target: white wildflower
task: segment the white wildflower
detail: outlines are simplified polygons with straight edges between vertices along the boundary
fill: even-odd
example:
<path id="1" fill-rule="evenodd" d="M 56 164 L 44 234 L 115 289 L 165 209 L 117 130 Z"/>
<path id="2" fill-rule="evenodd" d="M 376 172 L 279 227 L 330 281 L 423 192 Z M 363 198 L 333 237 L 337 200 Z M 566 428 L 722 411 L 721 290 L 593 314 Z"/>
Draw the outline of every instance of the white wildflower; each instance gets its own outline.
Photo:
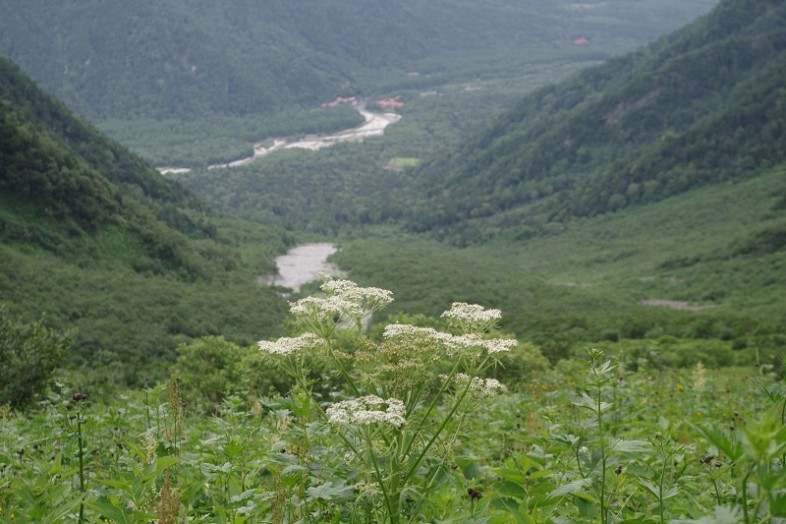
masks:
<path id="1" fill-rule="evenodd" d="M 295 338 L 283 337 L 275 341 L 259 341 L 258 344 L 260 350 L 279 355 L 289 355 L 304 349 L 312 349 L 318 346 L 322 342 L 317 336 L 311 333 L 306 333 Z"/>
<path id="2" fill-rule="evenodd" d="M 484 340 L 477 334 L 468 334 L 457 336 L 449 335 L 441 339 L 451 350 L 458 351 L 482 347 L 484 342 Z"/>
<path id="3" fill-rule="evenodd" d="M 495 353 L 506 352 L 519 343 L 514 339 L 483 339 L 480 335 L 473 333 L 457 336 L 443 334 L 439 338 L 446 346 L 449 351 L 458 352 L 471 349 L 484 349 L 489 353 Z"/>
<path id="4" fill-rule="evenodd" d="M 389 339 L 403 338 L 431 340 L 441 345 L 449 353 L 459 352 L 471 349 L 484 349 L 489 353 L 495 353 L 506 352 L 517 345 L 518 341 L 514 339 L 484 339 L 481 335 L 474 333 L 459 335 L 454 335 L 425 327 L 420 327 L 404 324 L 391 324 L 386 327 L 383 334 L 384 338 Z"/>
<path id="5" fill-rule="evenodd" d="M 364 309 L 379 310 L 393 302 L 393 296 L 391 291 L 375 287 L 361 287 L 349 280 L 334 279 L 327 277 L 320 288 L 327 293 L 358 305 Z"/>
<path id="6" fill-rule="evenodd" d="M 478 377 L 471 377 L 470 390 L 474 395 L 481 397 L 488 397 L 505 391 L 506 387 L 496 379 L 491 378 L 485 379 Z M 456 376 L 457 383 L 466 385 L 467 381 L 470 381 L 470 377 L 463 373 L 458 373 Z"/>
<path id="7" fill-rule="evenodd" d="M 388 424 L 398 428 L 405 424 L 405 407 L 403 402 L 397 399 L 383 399 L 373 395 L 350 400 L 339 402 L 327 408 L 326 413 L 329 423 L 345 425 L 369 425 L 377 423 Z"/>
<path id="8" fill-rule="evenodd" d="M 298 316 L 306 316 L 313 317 L 320 321 L 334 320 L 335 321 L 343 315 L 356 316 L 361 316 L 364 314 L 362 307 L 355 303 L 336 296 L 325 297 L 327 298 L 312 297 L 308 297 L 301 299 L 294 303 L 290 303 L 290 312 Z"/>
<path id="9" fill-rule="evenodd" d="M 415 326 L 407 324 L 390 324 L 385 327 L 383 334 L 383 338 L 403 338 L 407 337 L 418 338 L 426 338 L 435 339 L 439 333 L 432 328 Z"/>
<path id="10" fill-rule="evenodd" d="M 506 391 L 506 386 L 496 379 L 492 378 L 488 378 L 486 379 L 479 379 L 483 382 L 478 384 L 478 386 L 484 395 L 488 396 Z M 475 385 L 473 382 L 473 388 Z"/>
<path id="11" fill-rule="evenodd" d="M 515 339 L 485 339 L 482 344 L 489 353 L 493 353 L 508 352 L 514 347 L 518 345 L 518 341 Z"/>
<path id="12" fill-rule="evenodd" d="M 465 326 L 474 331 L 481 331 L 489 328 L 493 326 L 495 322 L 501 318 L 501 311 L 497 309 L 486 309 L 480 305 L 454 302 L 450 310 L 444 312 L 441 317 L 446 318 L 451 322 Z"/>

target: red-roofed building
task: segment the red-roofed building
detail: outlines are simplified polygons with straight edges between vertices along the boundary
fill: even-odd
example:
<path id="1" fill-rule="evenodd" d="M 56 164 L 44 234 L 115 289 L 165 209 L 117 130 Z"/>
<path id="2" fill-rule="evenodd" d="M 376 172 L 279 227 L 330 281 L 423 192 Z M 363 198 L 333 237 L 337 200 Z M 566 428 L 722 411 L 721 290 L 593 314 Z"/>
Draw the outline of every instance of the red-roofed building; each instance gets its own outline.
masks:
<path id="1" fill-rule="evenodd" d="M 376 101 L 377 105 L 383 108 L 388 108 L 403 107 L 404 103 L 401 101 L 393 99 L 381 99 Z"/>

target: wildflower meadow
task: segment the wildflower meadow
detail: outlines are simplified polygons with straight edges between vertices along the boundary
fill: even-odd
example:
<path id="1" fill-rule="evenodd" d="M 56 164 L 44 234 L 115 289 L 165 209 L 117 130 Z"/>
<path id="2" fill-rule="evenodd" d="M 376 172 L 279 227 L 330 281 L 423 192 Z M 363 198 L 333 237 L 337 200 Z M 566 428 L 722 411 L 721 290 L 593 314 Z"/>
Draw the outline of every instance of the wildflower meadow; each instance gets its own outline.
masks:
<path id="1" fill-rule="evenodd" d="M 38 406 L 21 413 L 5 407 L 0 414 L 0 520 L 5 523 L 490 523 L 773 523 L 786 516 L 786 388 L 775 367 L 711 369 L 701 363 L 686 369 L 663 368 L 653 360 L 587 348 L 584 357 L 549 364 L 532 344 L 521 343 L 497 329 L 502 311 L 464 303 L 447 304 L 442 317 L 381 325 L 369 321 L 394 299 L 389 291 L 326 277 L 319 294 L 292 302 L 287 336 L 242 349 L 217 337 L 184 346 L 169 381 L 136 391 L 74 391 L 64 378 Z"/>

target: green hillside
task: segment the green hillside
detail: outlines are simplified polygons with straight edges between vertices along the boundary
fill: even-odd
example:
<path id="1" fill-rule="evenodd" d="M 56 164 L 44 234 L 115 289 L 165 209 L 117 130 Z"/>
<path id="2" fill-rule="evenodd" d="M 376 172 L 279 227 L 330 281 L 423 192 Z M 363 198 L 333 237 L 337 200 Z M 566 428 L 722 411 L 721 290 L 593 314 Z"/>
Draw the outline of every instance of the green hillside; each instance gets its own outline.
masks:
<path id="1" fill-rule="evenodd" d="M 751 174 L 744 181 L 729 181 L 698 188 L 646 205 L 634 206 L 612 213 L 574 220 L 552 227 L 550 233 L 515 242 L 505 237 L 461 248 L 421 236 L 383 230 L 344 243 L 336 261 L 358 282 L 390 288 L 397 297 L 389 312 L 416 312 L 437 316 L 443 304 L 459 300 L 503 309 L 503 328 L 539 345 L 545 355 L 554 360 L 570 355 L 581 355 L 587 347 L 600 346 L 665 363 L 695 364 L 697 359 L 709 363 L 753 362 L 758 357 L 770 364 L 783 351 L 786 313 L 783 293 L 786 288 L 786 166 Z"/>
<path id="2" fill-rule="evenodd" d="M 448 160 L 440 159 L 418 171 L 413 197 L 423 202 L 408 221 L 412 229 L 441 231 L 468 242 L 502 231 L 523 238 L 549 230 L 552 225 L 574 217 L 592 216 L 666 198 L 699 186 L 746 177 L 786 160 L 786 113 L 780 110 L 786 102 L 781 80 L 786 76 L 786 6 L 781 2 L 730 0 L 689 26 L 640 51 L 581 72 L 570 81 L 543 88 L 524 99 L 516 109 L 500 117 L 488 131 L 468 143 Z"/>
<path id="3" fill-rule="evenodd" d="M 220 332 L 249 344 L 262 331 L 273 331 L 282 310 L 282 301 L 268 290 L 253 286 L 255 277 L 271 269 L 273 254 L 284 247 L 281 235 L 272 230 L 245 224 L 223 222 L 181 187 L 163 178 L 144 162 L 75 117 L 64 106 L 40 90 L 10 62 L 0 58 L 0 259 L 0 300 L 14 314 L 33 320 L 45 314 L 49 323 L 61 329 L 77 328 L 75 357 L 91 359 L 102 352 L 141 366 L 172 357 L 176 339 Z M 140 370 L 126 369 L 129 380 Z"/>
<path id="4" fill-rule="evenodd" d="M 265 114 L 291 105 L 311 107 L 341 94 L 361 95 L 376 88 L 382 81 L 423 86 L 443 81 L 459 68 L 467 78 L 477 75 L 482 68 L 516 65 L 516 55 L 536 49 L 569 49 L 579 59 L 598 59 L 672 29 L 713 3 L 709 0 L 686 3 L 614 0 L 600 3 L 578 4 L 565 0 L 551 2 L 500 0 L 481 2 L 465 0 L 403 0 L 394 4 L 380 0 L 364 1 L 362 9 L 348 0 L 263 1 L 234 0 L 227 2 L 169 0 L 156 2 L 109 2 L 86 0 L 64 2 L 1 0 L 0 52 L 17 63 L 43 86 L 81 114 L 96 119 L 176 116 L 182 120 L 212 114 L 230 115 Z M 575 37 L 592 38 L 594 45 L 585 50 L 571 43 Z"/>

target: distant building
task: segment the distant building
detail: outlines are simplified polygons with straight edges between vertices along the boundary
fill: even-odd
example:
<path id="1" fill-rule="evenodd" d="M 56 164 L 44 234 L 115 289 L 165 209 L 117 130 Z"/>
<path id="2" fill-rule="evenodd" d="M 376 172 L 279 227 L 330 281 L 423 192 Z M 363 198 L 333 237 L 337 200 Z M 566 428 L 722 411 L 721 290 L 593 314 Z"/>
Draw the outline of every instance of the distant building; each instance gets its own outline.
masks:
<path id="1" fill-rule="evenodd" d="M 381 99 L 376 101 L 377 105 L 383 108 L 391 108 L 402 107 L 404 106 L 404 102 L 398 100 L 392 99 Z"/>
<path id="2" fill-rule="evenodd" d="M 584 37 L 579 37 L 574 39 L 573 43 L 577 45 L 584 45 L 588 43 L 589 43 L 589 39 L 588 39 Z"/>

